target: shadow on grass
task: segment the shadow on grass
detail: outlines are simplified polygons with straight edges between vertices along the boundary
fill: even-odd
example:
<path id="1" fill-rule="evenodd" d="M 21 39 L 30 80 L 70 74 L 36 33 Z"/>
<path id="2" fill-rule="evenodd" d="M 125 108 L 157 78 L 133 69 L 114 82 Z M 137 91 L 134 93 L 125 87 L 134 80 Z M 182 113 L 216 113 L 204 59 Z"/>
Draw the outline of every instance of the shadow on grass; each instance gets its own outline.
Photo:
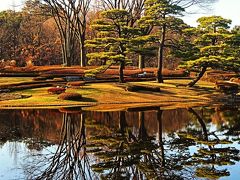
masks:
<path id="1" fill-rule="evenodd" d="M 164 94 L 177 94 L 177 93 L 166 90 L 161 89 L 161 92 L 159 93 Z"/>
<path id="2" fill-rule="evenodd" d="M 98 102 L 98 101 L 92 98 L 83 97 L 81 101 L 84 102 Z"/>
<path id="3" fill-rule="evenodd" d="M 215 88 L 205 87 L 196 86 L 188 88 L 191 90 L 192 89 L 193 90 L 197 90 L 197 92 L 201 93 L 208 92 L 206 93 L 211 93 L 216 92 L 216 89 Z"/>

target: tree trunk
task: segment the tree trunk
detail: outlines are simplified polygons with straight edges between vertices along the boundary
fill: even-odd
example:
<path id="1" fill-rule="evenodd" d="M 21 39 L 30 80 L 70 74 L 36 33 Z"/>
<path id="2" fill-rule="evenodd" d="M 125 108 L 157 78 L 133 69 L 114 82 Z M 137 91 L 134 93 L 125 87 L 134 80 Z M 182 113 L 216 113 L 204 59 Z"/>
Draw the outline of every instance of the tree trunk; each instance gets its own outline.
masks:
<path id="1" fill-rule="evenodd" d="M 162 34 L 159 47 L 158 54 L 158 62 L 157 77 L 157 82 L 159 83 L 163 83 L 163 77 L 162 73 L 163 65 L 163 57 L 164 47 L 166 32 L 166 26 L 165 23 L 162 27 Z"/>
<path id="2" fill-rule="evenodd" d="M 85 34 L 83 34 L 81 38 L 80 47 L 80 65 L 81 67 L 85 67 L 86 65 L 86 55 L 85 40 Z"/>
<path id="3" fill-rule="evenodd" d="M 165 165 L 165 156 L 164 149 L 163 134 L 163 129 L 162 114 L 163 112 L 160 108 L 158 111 L 157 109 L 157 113 L 158 129 L 159 141 L 159 145 L 161 152 L 160 152 L 162 163 L 162 167 L 166 166 Z"/>
<path id="4" fill-rule="evenodd" d="M 139 55 L 138 59 L 139 61 L 139 65 L 138 63 L 139 69 L 141 69 L 145 68 L 145 63 L 144 62 L 145 58 L 144 55 Z"/>
<path id="5" fill-rule="evenodd" d="M 207 66 L 204 66 L 201 71 L 195 79 L 188 84 L 188 87 L 192 87 L 193 86 L 199 81 L 206 71 L 207 70 Z"/>
<path id="6" fill-rule="evenodd" d="M 202 118 L 198 115 L 196 111 L 195 111 L 191 108 L 189 108 L 188 111 L 194 115 L 196 117 L 202 128 L 204 136 L 204 140 L 208 141 L 208 137 L 207 128 L 205 123 Z"/>
<path id="7" fill-rule="evenodd" d="M 120 111 L 119 114 L 119 128 L 122 135 L 123 137 L 125 133 L 125 131 L 127 126 L 126 117 L 125 111 Z"/>
<path id="8" fill-rule="evenodd" d="M 120 61 L 119 72 L 119 83 L 124 83 L 124 72 L 123 71 L 125 67 L 125 62 L 124 61 Z"/>
<path id="9" fill-rule="evenodd" d="M 65 66 L 67 66 L 67 57 L 66 44 L 66 40 L 63 40 L 62 48 L 62 52 L 63 64 Z"/>
<path id="10" fill-rule="evenodd" d="M 139 139 L 145 141 L 149 138 L 148 137 L 147 131 L 145 125 L 144 111 L 140 111 L 139 114 Z"/>
<path id="11" fill-rule="evenodd" d="M 81 67 L 85 67 L 86 65 L 86 49 L 84 44 L 81 44 L 81 53 L 80 51 L 81 55 L 80 60 L 80 65 Z"/>
<path id="12" fill-rule="evenodd" d="M 65 38 L 65 49 L 66 53 L 65 51 L 66 55 L 66 66 L 69 66 L 67 67 L 71 66 L 71 53 L 70 55 L 71 51 L 70 38 L 70 23 L 68 19 L 66 23 Z"/>

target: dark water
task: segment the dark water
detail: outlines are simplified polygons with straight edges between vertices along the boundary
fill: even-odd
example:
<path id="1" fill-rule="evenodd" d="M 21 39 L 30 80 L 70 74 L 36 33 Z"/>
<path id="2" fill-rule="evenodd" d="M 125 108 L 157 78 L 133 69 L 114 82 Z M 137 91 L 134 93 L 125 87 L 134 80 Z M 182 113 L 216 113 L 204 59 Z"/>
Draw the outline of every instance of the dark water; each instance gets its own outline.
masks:
<path id="1" fill-rule="evenodd" d="M 78 109 L 42 110 L 0 110 L 0 179 L 6 180 L 13 179 L 109 179 L 218 179 L 240 179 L 240 109 L 225 107 L 203 107 L 188 109 L 162 110 L 156 107 L 147 109 L 131 109 L 119 112 L 89 112 Z"/>

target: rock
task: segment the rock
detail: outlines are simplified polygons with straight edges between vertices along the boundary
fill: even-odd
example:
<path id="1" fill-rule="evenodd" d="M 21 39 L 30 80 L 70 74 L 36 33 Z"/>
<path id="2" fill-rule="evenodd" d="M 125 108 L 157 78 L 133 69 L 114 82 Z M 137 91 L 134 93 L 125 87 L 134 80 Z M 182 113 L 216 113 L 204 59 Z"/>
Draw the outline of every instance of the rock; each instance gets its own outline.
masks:
<path id="1" fill-rule="evenodd" d="M 78 81 L 82 80 L 82 77 L 80 76 L 67 76 L 66 75 L 65 80 L 69 82 L 70 81 Z"/>
<path id="2" fill-rule="evenodd" d="M 234 82 L 235 83 L 240 84 L 240 78 L 232 78 L 231 77 L 230 82 Z"/>
<path id="3" fill-rule="evenodd" d="M 216 89 L 220 91 L 225 93 L 226 94 L 237 94 L 238 92 L 238 84 L 233 82 L 227 81 L 217 81 L 216 84 Z"/>

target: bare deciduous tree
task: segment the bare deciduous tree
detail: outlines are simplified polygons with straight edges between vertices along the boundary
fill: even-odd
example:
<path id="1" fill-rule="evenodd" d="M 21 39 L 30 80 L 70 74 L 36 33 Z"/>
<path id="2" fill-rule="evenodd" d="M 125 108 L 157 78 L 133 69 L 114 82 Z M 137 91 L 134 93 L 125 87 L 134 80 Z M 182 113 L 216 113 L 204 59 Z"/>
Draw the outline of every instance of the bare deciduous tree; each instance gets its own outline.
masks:
<path id="1" fill-rule="evenodd" d="M 59 144 L 55 153 L 48 155 L 42 160 L 39 161 L 35 167 L 32 167 L 28 170 L 30 173 L 28 179 L 44 180 L 53 179 L 69 179 L 73 180 L 84 179 L 82 180 L 89 179 L 95 179 L 95 175 L 91 171 L 90 163 L 90 159 L 87 154 L 86 149 L 86 136 L 85 119 L 84 114 L 80 114 L 80 121 L 75 121 L 78 120 L 73 118 L 75 117 L 67 113 L 63 113 L 63 120 L 61 132 L 60 140 Z"/>
<path id="2" fill-rule="evenodd" d="M 80 55 L 80 65 L 85 67 L 86 63 L 86 52 L 84 44 L 85 44 L 85 40 L 86 28 L 87 20 L 86 20 L 90 5 L 91 0 L 67 0 L 69 1 L 63 0 L 42 0 L 45 2 L 51 7 L 52 13 L 54 17 L 58 27 L 61 37 L 62 44 L 63 62 L 65 64 L 68 66 L 72 66 L 70 65 L 75 62 L 75 54 L 74 52 L 77 46 L 76 39 L 79 41 Z"/>

